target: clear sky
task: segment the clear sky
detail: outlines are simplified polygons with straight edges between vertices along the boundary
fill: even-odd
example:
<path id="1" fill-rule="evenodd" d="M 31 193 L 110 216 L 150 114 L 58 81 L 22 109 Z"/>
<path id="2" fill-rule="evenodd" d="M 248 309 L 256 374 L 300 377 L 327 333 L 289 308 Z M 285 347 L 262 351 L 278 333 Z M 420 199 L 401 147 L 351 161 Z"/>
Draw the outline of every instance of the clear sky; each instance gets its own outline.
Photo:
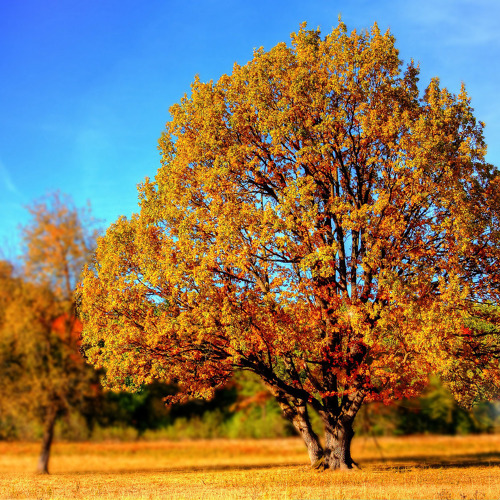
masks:
<path id="1" fill-rule="evenodd" d="M 412 58 L 420 63 L 422 87 L 434 76 L 439 76 L 443 85 L 456 94 L 462 81 L 466 84 L 477 117 L 486 123 L 487 160 L 500 166 L 500 55 L 500 0 L 198 0 L 0 0 L 0 243 L 5 254 L 10 257 L 17 244 L 17 227 L 27 221 L 25 206 L 40 196 L 57 189 L 72 196 L 78 206 L 83 206 L 89 199 L 95 216 L 101 218 L 105 227 L 122 215 L 130 216 L 137 208 L 137 184 L 146 176 L 153 177 L 159 165 L 157 141 L 169 116 L 167 109 L 188 91 L 196 73 L 203 82 L 231 72 L 234 61 L 244 65 L 252 56 L 253 49 L 262 46 L 267 50 L 281 41 L 289 42 L 289 36 L 305 20 L 310 28 L 320 27 L 324 35 L 337 25 L 339 13 L 349 29 L 369 28 L 376 20 L 383 31 L 389 28 L 396 38 L 401 58 L 407 62 Z"/>

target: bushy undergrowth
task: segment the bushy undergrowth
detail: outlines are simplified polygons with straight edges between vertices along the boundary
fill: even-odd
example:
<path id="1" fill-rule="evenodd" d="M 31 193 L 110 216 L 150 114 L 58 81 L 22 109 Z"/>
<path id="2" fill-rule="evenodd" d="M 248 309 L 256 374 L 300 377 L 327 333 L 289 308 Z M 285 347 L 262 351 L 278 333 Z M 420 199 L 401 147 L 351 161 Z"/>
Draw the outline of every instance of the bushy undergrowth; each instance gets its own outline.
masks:
<path id="1" fill-rule="evenodd" d="M 418 398 L 401 400 L 387 406 L 380 403 L 375 403 L 363 406 L 356 419 L 356 427 L 359 434 L 384 435 L 434 434 L 453 435 L 462 435 L 478 433 L 492 433 L 500 430 L 500 403 L 484 403 L 467 410 L 459 406 L 449 391 L 441 383 L 438 378 L 431 378 L 427 390 Z"/>
<path id="2" fill-rule="evenodd" d="M 162 397 L 173 391 L 173 387 L 158 384 L 146 388 L 139 394 L 107 393 L 86 416 L 71 412 L 56 425 L 56 438 L 66 440 L 121 441 L 166 439 L 171 440 L 229 438 L 274 438 L 294 435 L 294 430 L 282 416 L 279 406 L 256 378 L 249 374 L 240 374 L 229 386 L 218 392 L 212 401 L 192 401 L 187 404 L 165 407 Z M 397 402 L 389 406 L 377 403 L 365 405 L 357 416 L 355 427 L 356 435 L 399 435 L 432 433 L 437 434 L 461 434 L 495 432 L 500 428 L 500 404 L 482 404 L 469 411 L 460 408 L 445 387 L 436 379 L 432 379 L 427 390 L 421 397 Z M 0 418 L 0 439 L 21 440 L 39 440 L 42 435 L 42 427 L 26 415 L 13 415 L 2 414 Z M 321 427 L 320 418 L 311 412 L 313 425 L 319 433 Z"/>

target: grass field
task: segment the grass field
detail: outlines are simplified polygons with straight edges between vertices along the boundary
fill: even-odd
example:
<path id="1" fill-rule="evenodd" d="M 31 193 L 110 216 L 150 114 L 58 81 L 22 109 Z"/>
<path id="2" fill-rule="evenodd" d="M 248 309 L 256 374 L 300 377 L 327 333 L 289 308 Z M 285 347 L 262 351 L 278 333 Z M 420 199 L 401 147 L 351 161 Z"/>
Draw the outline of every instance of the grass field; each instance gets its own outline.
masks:
<path id="1" fill-rule="evenodd" d="M 112 443 L 56 443 L 53 447 L 49 476 L 33 475 L 39 443 L 0 443 L 0 498 L 137 498 L 208 499 L 213 498 L 340 499 L 500 499 L 500 436 L 494 436 L 381 438 L 377 440 L 361 437 L 353 441 L 353 456 L 360 462 L 361 470 L 349 472 L 317 472 L 309 469 L 304 445 L 297 439 L 266 440 L 262 441 L 242 440 Z"/>

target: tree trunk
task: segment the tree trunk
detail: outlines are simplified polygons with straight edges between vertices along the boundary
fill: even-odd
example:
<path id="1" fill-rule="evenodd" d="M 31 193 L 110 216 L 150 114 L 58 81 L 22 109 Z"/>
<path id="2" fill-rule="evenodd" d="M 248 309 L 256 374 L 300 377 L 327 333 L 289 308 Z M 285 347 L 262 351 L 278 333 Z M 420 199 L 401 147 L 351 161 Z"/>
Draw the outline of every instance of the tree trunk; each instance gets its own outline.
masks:
<path id="1" fill-rule="evenodd" d="M 351 456 L 351 443 L 354 433 L 352 426 L 352 421 L 343 422 L 338 421 L 334 427 L 327 425 L 325 427 L 325 468 L 332 469 L 340 469 L 344 470 L 357 468 L 357 464 L 353 460 Z"/>
<path id="2" fill-rule="evenodd" d="M 365 397 L 365 391 L 358 390 L 343 398 L 342 405 L 338 413 L 323 412 L 321 415 L 323 420 L 325 432 L 325 462 L 324 467 L 330 469 L 349 469 L 358 468 L 357 464 L 353 460 L 351 456 L 351 444 L 354 433 L 352 425 Z"/>
<path id="3" fill-rule="evenodd" d="M 50 409 L 47 413 L 45 421 L 45 425 L 40 454 L 37 467 L 37 473 L 42 474 L 48 474 L 48 467 L 50 455 L 50 451 L 53 439 L 55 423 L 56 421 L 57 412 Z"/>
<path id="4" fill-rule="evenodd" d="M 354 432 L 352 426 L 354 419 L 362 404 L 365 394 L 363 390 L 357 390 L 344 397 L 340 406 L 336 405 L 318 412 L 323 420 L 325 435 L 325 450 L 321 445 L 317 435 L 312 428 L 305 399 L 295 398 L 265 379 L 263 379 L 280 406 L 283 412 L 284 417 L 289 420 L 302 438 L 307 448 L 312 467 L 318 469 L 349 469 L 358 468 L 357 464 L 352 460 L 350 449 Z"/>
<path id="5" fill-rule="evenodd" d="M 304 441 L 307 448 L 310 461 L 313 467 L 319 467 L 323 460 L 324 452 L 319 441 L 318 437 L 312 428 L 306 406 L 297 407 L 297 414 L 292 418 L 292 423 L 295 428 Z"/>
<path id="6" fill-rule="evenodd" d="M 312 467 L 319 467 L 319 464 L 323 462 L 324 453 L 318 437 L 312 428 L 309 417 L 306 403 L 304 401 L 289 397 L 283 392 L 271 386 L 270 388 L 282 410 L 284 417 L 289 420 L 302 438 L 307 448 Z"/>

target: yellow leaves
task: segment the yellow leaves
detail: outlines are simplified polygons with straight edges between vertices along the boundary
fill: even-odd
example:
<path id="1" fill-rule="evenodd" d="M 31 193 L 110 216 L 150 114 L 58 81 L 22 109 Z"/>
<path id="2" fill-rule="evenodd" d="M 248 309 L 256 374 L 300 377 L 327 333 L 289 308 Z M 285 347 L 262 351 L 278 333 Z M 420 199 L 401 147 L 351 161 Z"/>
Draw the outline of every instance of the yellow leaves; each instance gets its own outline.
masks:
<path id="1" fill-rule="evenodd" d="M 300 262 L 300 268 L 307 273 L 311 273 L 313 277 L 320 277 L 327 278 L 335 275 L 336 271 L 335 263 L 337 259 L 338 245 L 334 244 L 329 246 L 323 246 L 315 249 L 315 251 L 310 253 L 302 258 Z"/>
<path id="2" fill-rule="evenodd" d="M 83 309 L 88 317 L 84 334 L 97 361 L 110 369 L 110 379 L 122 383 L 130 373 L 137 383 L 159 376 L 181 381 L 185 394 L 204 394 L 228 377 L 233 366 L 259 371 L 266 366 L 266 377 L 298 382 L 296 365 L 304 371 L 301 382 L 316 399 L 319 393 L 338 394 L 337 382 L 344 384 L 343 392 L 378 389 L 384 397 L 398 397 L 418 391 L 429 370 L 442 366 L 447 375 L 453 373 L 458 361 L 453 331 L 460 325 L 469 298 L 481 290 L 469 260 L 478 241 L 491 240 L 474 202 L 484 196 L 470 191 L 490 176 L 482 163 L 481 125 L 476 124 L 464 89 L 457 98 L 431 80 L 424 101 L 418 99 L 418 69 L 411 63 L 403 74 L 393 36 L 374 27 L 369 31 L 348 33 L 342 22 L 323 40 L 318 31 L 307 31 L 305 24 L 292 38 L 291 48 L 282 43 L 267 52 L 260 48 L 248 64 L 234 67 L 232 74 L 206 84 L 196 79 L 189 94 L 171 109 L 171 118 L 159 142 L 163 163 L 153 181 L 148 179 L 140 186 L 141 212 L 130 220 L 120 219 L 99 242 L 94 269 L 87 269 L 83 286 Z"/>

